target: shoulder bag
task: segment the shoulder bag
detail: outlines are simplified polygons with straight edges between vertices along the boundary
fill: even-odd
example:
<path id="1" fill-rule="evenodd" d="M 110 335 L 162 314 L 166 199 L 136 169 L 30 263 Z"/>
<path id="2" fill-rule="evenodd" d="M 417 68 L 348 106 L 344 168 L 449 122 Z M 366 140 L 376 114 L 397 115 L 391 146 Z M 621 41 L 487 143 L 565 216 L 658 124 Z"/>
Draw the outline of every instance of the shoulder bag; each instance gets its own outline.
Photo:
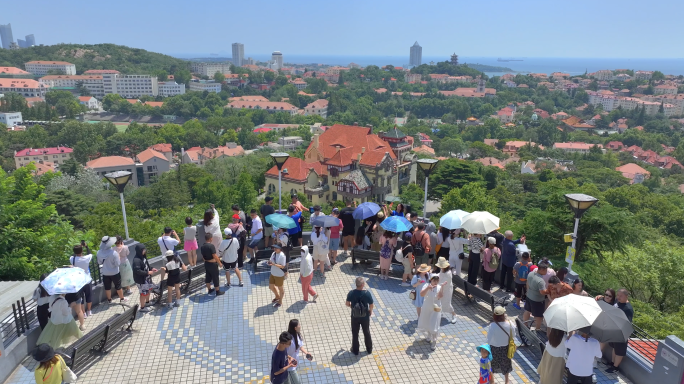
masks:
<path id="1" fill-rule="evenodd" d="M 67 383 L 73 383 L 77 382 L 78 377 L 77 376 L 67 365 L 64 361 L 60 355 L 59 357 L 62 367 L 62 377 L 64 382 Z"/>
<path id="2" fill-rule="evenodd" d="M 506 332 L 501 325 L 497 322 L 495 322 L 503 332 L 507 335 L 509 339 L 508 344 L 507 356 L 510 360 L 514 357 L 517 347 L 514 341 L 512 333 Z M 511 328 L 512 330 L 512 325 Z"/>
<path id="3" fill-rule="evenodd" d="M 409 296 L 410 300 L 415 301 L 416 299 L 417 294 L 416 289 L 412 289 L 414 290 L 410 291 Z"/>

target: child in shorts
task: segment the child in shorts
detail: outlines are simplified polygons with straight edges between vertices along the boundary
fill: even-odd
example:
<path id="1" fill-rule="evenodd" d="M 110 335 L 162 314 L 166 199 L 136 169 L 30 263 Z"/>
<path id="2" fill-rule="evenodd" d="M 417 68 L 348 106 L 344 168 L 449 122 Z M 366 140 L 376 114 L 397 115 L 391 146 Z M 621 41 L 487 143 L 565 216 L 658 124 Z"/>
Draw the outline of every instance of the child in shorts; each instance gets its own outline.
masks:
<path id="1" fill-rule="evenodd" d="M 521 260 L 514 265 L 513 269 L 514 281 L 516 286 L 514 294 L 516 299 L 515 303 L 512 305 L 517 309 L 521 309 L 521 300 L 525 301 L 526 297 L 527 285 L 527 277 L 533 266 L 528 252 L 524 252 L 521 256 Z"/>

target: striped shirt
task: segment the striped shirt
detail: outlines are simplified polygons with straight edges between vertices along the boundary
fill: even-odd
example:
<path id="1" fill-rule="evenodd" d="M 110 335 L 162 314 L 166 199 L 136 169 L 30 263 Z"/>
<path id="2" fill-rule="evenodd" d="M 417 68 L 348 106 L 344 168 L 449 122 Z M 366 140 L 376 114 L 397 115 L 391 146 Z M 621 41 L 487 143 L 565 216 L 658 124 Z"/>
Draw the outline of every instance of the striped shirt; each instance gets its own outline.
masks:
<path id="1" fill-rule="evenodd" d="M 481 239 L 476 237 L 471 237 L 468 242 L 468 247 L 470 251 L 474 253 L 479 254 L 481 250 L 483 247 L 483 243 Z"/>

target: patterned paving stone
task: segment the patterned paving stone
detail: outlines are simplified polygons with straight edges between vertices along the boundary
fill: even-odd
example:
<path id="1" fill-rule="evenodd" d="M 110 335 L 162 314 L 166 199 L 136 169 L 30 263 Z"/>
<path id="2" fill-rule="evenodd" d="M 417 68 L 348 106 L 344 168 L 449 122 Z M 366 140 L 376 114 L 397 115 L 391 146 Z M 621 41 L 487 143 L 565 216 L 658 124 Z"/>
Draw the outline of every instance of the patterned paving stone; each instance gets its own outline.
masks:
<path id="1" fill-rule="evenodd" d="M 222 296 L 207 295 L 203 287 L 180 300 L 181 308 L 169 309 L 159 307 L 138 319 L 130 336 L 79 375 L 79 383 L 250 383 L 254 384 L 269 383 L 270 358 L 279 334 L 286 329 L 290 319 L 297 318 L 301 321 L 306 347 L 315 356 L 313 361 L 302 361 L 299 370 L 303 383 L 414 383 L 418 382 L 473 383 L 477 381 L 478 373 L 476 346 L 486 341 L 486 328 L 490 319 L 485 307 L 465 303 L 462 295 L 454 295 L 453 304 L 458 316 L 455 325 L 443 319 L 437 350 L 431 351 L 428 343 L 416 337 L 417 313 L 408 296 L 408 288 L 400 286 L 400 279 L 379 280 L 374 270 L 359 264 L 353 269 L 349 258 L 323 277 L 316 275 L 311 283 L 320 296 L 317 303 L 304 303 L 297 272 L 292 272 L 285 283 L 285 297 L 283 306 L 277 309 L 271 306 L 272 294 L 268 288 L 268 268 L 262 264 L 254 274 L 249 267 L 243 274 L 245 281 L 244 287 L 233 286 Z M 362 339 L 360 356 L 349 353 L 351 342 L 349 309 L 343 304 L 356 276 L 365 276 L 376 305 L 371 325 L 374 346 L 372 356 L 365 353 Z M 536 369 L 541 357 L 523 346 L 515 356 L 511 383 L 537 383 Z M 33 383 L 34 362 L 28 357 L 5 383 Z M 122 312 L 119 305 L 99 305 L 86 323 L 91 329 L 114 314 Z M 628 383 L 625 379 L 602 373 L 603 369 L 596 369 L 599 384 Z M 508 316 L 518 316 L 517 311 L 510 306 Z M 135 303 L 139 297 L 135 294 L 129 298 Z"/>

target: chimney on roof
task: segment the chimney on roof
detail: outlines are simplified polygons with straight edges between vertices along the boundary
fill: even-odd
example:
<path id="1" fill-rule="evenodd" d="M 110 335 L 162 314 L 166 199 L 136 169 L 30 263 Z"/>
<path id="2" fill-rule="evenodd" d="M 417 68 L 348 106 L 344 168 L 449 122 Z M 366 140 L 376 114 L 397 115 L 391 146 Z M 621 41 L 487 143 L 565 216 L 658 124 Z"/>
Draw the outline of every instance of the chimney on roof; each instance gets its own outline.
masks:
<path id="1" fill-rule="evenodd" d="M 357 162 L 358 162 L 360 163 L 362 156 L 363 155 L 359 153 L 357 156 Z"/>
<path id="2" fill-rule="evenodd" d="M 318 149 L 319 143 L 319 134 L 315 134 L 313 140 L 314 144 L 313 146 L 314 148 Z"/>
<path id="3" fill-rule="evenodd" d="M 362 146 L 361 152 L 362 154 L 365 153 L 365 149 L 367 148 L 363 147 Z"/>
<path id="4" fill-rule="evenodd" d="M 358 122 L 354 122 L 353 125 L 354 126 L 358 126 Z"/>

